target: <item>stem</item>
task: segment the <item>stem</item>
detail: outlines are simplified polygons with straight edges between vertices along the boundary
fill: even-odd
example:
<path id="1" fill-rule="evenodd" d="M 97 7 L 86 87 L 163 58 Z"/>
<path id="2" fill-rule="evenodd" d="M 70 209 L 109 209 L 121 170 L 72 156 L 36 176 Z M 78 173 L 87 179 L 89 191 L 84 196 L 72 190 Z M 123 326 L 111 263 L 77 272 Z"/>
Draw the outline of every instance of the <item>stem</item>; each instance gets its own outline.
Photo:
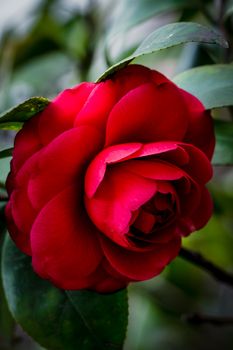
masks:
<path id="1" fill-rule="evenodd" d="M 206 323 L 211 324 L 217 326 L 232 325 L 233 323 L 233 317 L 220 317 L 216 316 L 204 315 L 198 313 L 195 313 L 191 314 L 187 314 L 182 316 L 182 320 L 194 324 L 201 324 Z"/>
<path id="2" fill-rule="evenodd" d="M 201 254 L 194 252 L 191 251 L 185 248 L 181 248 L 179 255 L 181 257 L 190 262 L 191 262 L 207 271 L 208 272 L 217 280 L 229 285 L 229 286 L 233 287 L 233 275 L 232 275 L 218 267 L 211 262 L 204 258 Z"/>

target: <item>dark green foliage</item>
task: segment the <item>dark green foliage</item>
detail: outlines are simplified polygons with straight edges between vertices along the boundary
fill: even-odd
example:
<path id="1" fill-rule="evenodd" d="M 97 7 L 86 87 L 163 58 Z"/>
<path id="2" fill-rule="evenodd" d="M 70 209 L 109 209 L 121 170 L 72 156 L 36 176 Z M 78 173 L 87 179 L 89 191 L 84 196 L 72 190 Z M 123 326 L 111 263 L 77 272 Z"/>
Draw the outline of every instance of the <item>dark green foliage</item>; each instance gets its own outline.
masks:
<path id="1" fill-rule="evenodd" d="M 122 347 L 126 332 L 128 311 L 127 302 L 127 294 L 125 290 L 109 295 L 103 295 L 87 291 L 65 291 L 56 288 L 47 281 L 40 278 L 33 272 L 31 265 L 31 258 L 25 255 L 19 251 L 8 236 L 5 241 L 2 262 L 2 272 L 4 289 L 10 310 L 16 320 L 37 342 L 51 350 L 74 350 L 78 349 L 87 350 L 100 350 L 121 349 Z"/>

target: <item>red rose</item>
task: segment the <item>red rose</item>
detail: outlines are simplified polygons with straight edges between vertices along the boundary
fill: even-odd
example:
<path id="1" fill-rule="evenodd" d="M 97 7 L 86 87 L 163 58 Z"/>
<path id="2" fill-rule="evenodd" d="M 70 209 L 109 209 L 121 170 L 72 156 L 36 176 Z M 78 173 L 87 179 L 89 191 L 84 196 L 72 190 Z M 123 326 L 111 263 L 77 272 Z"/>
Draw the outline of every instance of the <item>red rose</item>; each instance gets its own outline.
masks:
<path id="1" fill-rule="evenodd" d="M 41 113 L 29 120 L 16 136 L 10 175 L 7 182 L 10 199 L 6 209 L 9 230 L 12 238 L 22 251 L 32 256 L 33 269 L 43 278 L 48 279 L 60 288 L 69 289 L 87 288 L 102 292 L 110 292 L 124 287 L 131 281 L 139 281 L 151 278 L 159 273 L 179 252 L 182 237 L 204 226 L 211 216 L 212 203 L 205 185 L 212 175 L 210 161 L 214 147 L 214 138 L 211 117 L 195 97 L 180 89 L 160 73 L 138 65 L 131 65 L 114 74 L 110 79 L 100 83 L 84 83 L 63 92 Z"/>

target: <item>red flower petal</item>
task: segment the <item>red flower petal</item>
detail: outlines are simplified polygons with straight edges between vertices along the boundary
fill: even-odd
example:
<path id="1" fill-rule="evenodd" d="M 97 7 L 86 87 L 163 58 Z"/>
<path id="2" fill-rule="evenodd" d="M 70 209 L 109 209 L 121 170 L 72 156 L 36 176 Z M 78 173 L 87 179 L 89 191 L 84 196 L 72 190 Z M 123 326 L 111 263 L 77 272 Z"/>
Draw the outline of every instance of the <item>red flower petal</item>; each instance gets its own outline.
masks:
<path id="1" fill-rule="evenodd" d="M 106 276 L 107 277 L 100 279 L 99 277 L 99 281 L 95 284 L 90 287 L 87 288 L 90 289 L 100 293 L 110 293 L 115 292 L 121 289 L 126 288 L 128 283 L 124 281 L 116 279 L 112 278 L 114 277 Z"/>
<path id="2" fill-rule="evenodd" d="M 164 84 L 157 87 L 152 83 L 148 83 L 140 86 L 131 91 L 123 97 L 114 107 L 111 112 L 107 123 L 106 140 L 106 145 L 110 145 L 118 143 L 133 142 L 153 142 L 163 140 L 182 140 L 187 128 L 186 106 L 184 104 L 178 88 L 174 85 L 169 83 Z"/>
<path id="3" fill-rule="evenodd" d="M 167 163 L 163 161 L 157 160 L 128 160 L 127 162 L 121 165 L 121 167 L 127 171 L 131 172 L 149 179 L 158 180 L 176 180 L 184 177 L 188 177 L 188 175 L 181 169 L 172 164 Z"/>
<path id="4" fill-rule="evenodd" d="M 86 208 L 89 215 L 97 227 L 114 241 L 123 246 L 131 246 L 125 237 L 125 233 L 129 232 L 129 226 L 131 221 L 132 213 L 149 200 L 156 193 L 156 184 L 155 182 L 141 177 L 123 170 L 121 166 L 116 167 L 108 170 L 103 181 L 99 187 L 94 197 L 90 198 L 86 197 L 85 200 Z"/>
<path id="5" fill-rule="evenodd" d="M 204 151 L 208 158 L 211 159 L 213 154 L 215 143 L 214 130 L 213 125 L 213 121 L 209 112 L 205 111 L 204 107 L 200 101 L 195 97 L 184 90 L 180 89 L 187 106 L 188 110 L 187 117 L 189 118 L 188 127 L 187 131 L 184 138 L 184 141 L 193 144 L 199 148 Z"/>
<path id="6" fill-rule="evenodd" d="M 12 213 L 11 201 L 9 201 L 6 206 L 5 209 L 5 213 L 7 220 L 7 227 L 10 235 L 12 239 L 22 252 L 23 252 L 28 255 L 31 255 L 31 251 L 30 238 L 28 232 L 24 232 L 20 231 L 18 227 L 17 227 L 13 218 Z"/>
<path id="7" fill-rule="evenodd" d="M 38 122 L 39 120 L 37 115 L 29 120 L 25 123 L 23 128 L 18 132 L 15 138 L 15 146 L 13 150 L 13 154 L 12 167 L 14 172 L 17 172 L 18 170 L 30 156 L 39 150 L 42 146 L 42 145 L 39 138 L 38 131 Z"/>
<path id="8" fill-rule="evenodd" d="M 170 81 L 162 74 L 156 71 L 154 71 L 144 66 L 133 64 L 134 65 L 129 65 L 122 70 L 117 71 L 111 78 L 114 83 L 115 88 L 118 90 L 118 98 L 122 97 L 130 91 L 141 85 L 151 82 L 157 85 L 157 86 Z"/>
<path id="9" fill-rule="evenodd" d="M 33 176 L 37 169 L 37 165 L 40 158 L 41 154 L 43 151 L 43 149 L 41 149 L 28 158 L 23 165 L 19 170 L 15 176 L 14 181 L 15 185 L 15 188 L 19 187 L 23 187 L 27 186 L 27 184 L 31 176 Z"/>
<path id="10" fill-rule="evenodd" d="M 174 164 L 182 165 L 188 163 L 189 159 L 189 155 L 188 154 L 177 142 L 166 141 L 162 141 L 160 142 L 148 143 L 144 145 L 143 146 L 141 150 L 135 155 L 135 158 L 150 156 L 155 156 L 155 158 L 164 159 Z"/>
<path id="11" fill-rule="evenodd" d="M 176 183 L 176 188 L 179 198 L 179 212 L 177 215 L 177 231 L 179 235 L 184 236 L 194 231 L 195 230 L 194 226 L 192 222 L 192 217 L 194 213 L 201 204 L 202 206 L 201 199 L 201 190 L 200 186 L 196 183 L 191 181 L 190 185 L 191 185 L 188 191 L 184 189 L 182 182 L 178 183 Z M 185 223 L 187 224 L 184 224 L 180 225 L 180 222 Z"/>
<path id="12" fill-rule="evenodd" d="M 202 188 L 200 204 L 198 208 L 195 212 L 193 216 L 192 215 L 193 224 L 195 228 L 195 230 L 198 230 L 205 226 L 209 220 L 212 214 L 213 208 L 213 202 L 209 192 L 205 187 Z"/>
<path id="13" fill-rule="evenodd" d="M 178 224 L 181 234 L 184 236 L 188 235 L 193 232 L 200 229 L 206 225 L 210 218 L 212 214 L 213 208 L 213 204 L 212 200 L 208 191 L 205 187 L 203 187 L 200 192 L 199 202 L 196 206 L 192 211 L 192 213 L 189 213 L 186 217 L 185 215 L 180 217 Z M 190 201 L 192 201 L 192 197 L 190 195 Z M 188 203 L 186 203 L 187 205 L 188 207 Z"/>
<path id="14" fill-rule="evenodd" d="M 187 151 L 178 144 L 173 142 L 158 142 L 154 143 L 150 143 L 143 145 L 140 143 L 129 143 L 111 146 L 105 149 L 97 155 L 95 159 L 90 164 L 86 173 L 85 182 L 85 191 L 88 197 L 92 197 L 95 193 L 98 187 L 102 181 L 104 177 L 108 164 L 112 164 L 136 158 L 141 158 L 153 155 L 156 159 L 163 159 L 168 160 L 176 164 L 183 165 L 189 162 L 189 155 Z M 173 168 L 173 172 L 177 172 L 177 167 Z"/>
<path id="15" fill-rule="evenodd" d="M 36 217 L 36 212 L 32 207 L 30 202 L 28 198 L 26 188 L 21 188 L 14 190 L 10 197 L 11 209 L 11 214 L 15 224 L 19 230 L 19 231 L 23 232 L 23 236 L 27 236 L 28 238 L 28 244 L 30 247 L 30 231 L 33 223 Z M 23 237 L 23 244 L 25 244 L 25 238 Z M 21 247 L 21 244 L 19 244 L 19 247 Z M 19 243 L 20 241 L 20 236 L 19 238 Z"/>
<path id="16" fill-rule="evenodd" d="M 87 277 L 93 273 L 102 259 L 102 255 L 97 237 L 98 233 L 87 217 L 81 203 L 80 194 L 77 190 L 75 184 L 59 194 L 48 203 L 41 211 L 36 219 L 31 232 L 32 259 L 33 266 L 36 271 L 41 277 L 49 279 L 61 288 L 66 289 L 78 289 L 88 287 L 90 282 Z"/>
<path id="17" fill-rule="evenodd" d="M 109 147 L 105 149 L 97 155 L 91 163 L 87 170 L 85 178 L 85 191 L 88 197 L 92 197 L 95 193 L 97 189 L 104 177 L 106 170 L 108 164 L 115 163 L 127 159 L 134 154 L 142 147 L 142 143 L 126 143 L 128 144 L 123 144 Z"/>
<path id="18" fill-rule="evenodd" d="M 133 252 L 118 246 L 109 240 L 104 237 L 101 241 L 103 250 L 106 257 L 111 265 L 120 273 L 130 279 L 137 280 L 145 280 L 153 277 L 160 273 L 164 268 L 171 260 L 177 256 L 180 248 L 180 239 L 175 240 L 163 245 L 157 245 L 152 251 L 142 252 Z"/>
<path id="19" fill-rule="evenodd" d="M 199 183 L 204 184 L 208 182 L 211 178 L 213 174 L 213 172 L 211 164 L 209 160 L 205 154 L 196 147 L 190 144 L 181 144 L 181 147 L 185 150 L 186 150 L 189 155 L 189 162 L 183 166 L 182 167 L 191 177 Z"/>
<path id="20" fill-rule="evenodd" d="M 98 268 L 93 275 L 93 284 L 92 284 L 87 288 L 93 290 L 94 290 L 100 293 L 110 293 L 121 289 L 126 287 L 129 281 L 128 279 L 118 273 L 109 265 L 108 261 L 104 258 Z M 95 276 L 95 281 L 94 279 Z"/>
<path id="21" fill-rule="evenodd" d="M 96 84 L 83 107 L 80 111 L 76 117 L 75 121 L 74 126 L 87 125 L 94 126 L 100 128 L 104 133 L 106 126 L 106 121 L 112 108 L 117 100 L 117 94 L 116 89 L 113 88 L 113 84 L 111 80 L 97 84 Z"/>
<path id="22" fill-rule="evenodd" d="M 39 132 L 41 142 L 46 145 L 54 138 L 58 135 L 64 131 L 69 129 L 73 126 L 75 118 L 85 103 L 88 97 L 96 85 L 93 83 L 83 83 L 73 88 L 65 90 L 56 97 L 45 109 L 40 115 Z"/>
<path id="23" fill-rule="evenodd" d="M 72 129 L 64 132 L 55 139 L 43 150 L 37 162 L 36 171 L 32 174 L 28 183 L 28 195 L 34 207 L 39 209 L 55 195 L 73 182 L 76 181 L 82 185 L 82 177 L 88 162 L 101 147 L 100 136 L 99 132 L 95 129 L 89 126 L 83 126 L 81 127 Z"/>

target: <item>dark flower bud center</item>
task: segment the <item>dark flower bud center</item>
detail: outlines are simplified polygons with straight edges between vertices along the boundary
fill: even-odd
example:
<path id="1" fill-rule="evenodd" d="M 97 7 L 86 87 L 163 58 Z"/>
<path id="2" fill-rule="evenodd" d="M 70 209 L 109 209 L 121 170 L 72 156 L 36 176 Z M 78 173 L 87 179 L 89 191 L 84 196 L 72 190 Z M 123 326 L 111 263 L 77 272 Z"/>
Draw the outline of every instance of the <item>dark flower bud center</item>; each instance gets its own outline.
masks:
<path id="1" fill-rule="evenodd" d="M 137 244 L 144 245 L 150 242 L 150 241 L 154 235 L 165 227 L 171 224 L 175 219 L 177 210 L 177 206 L 176 202 L 171 193 L 163 193 L 157 192 L 151 199 L 133 214 L 131 222 L 130 231 L 127 236 L 130 241 Z"/>

